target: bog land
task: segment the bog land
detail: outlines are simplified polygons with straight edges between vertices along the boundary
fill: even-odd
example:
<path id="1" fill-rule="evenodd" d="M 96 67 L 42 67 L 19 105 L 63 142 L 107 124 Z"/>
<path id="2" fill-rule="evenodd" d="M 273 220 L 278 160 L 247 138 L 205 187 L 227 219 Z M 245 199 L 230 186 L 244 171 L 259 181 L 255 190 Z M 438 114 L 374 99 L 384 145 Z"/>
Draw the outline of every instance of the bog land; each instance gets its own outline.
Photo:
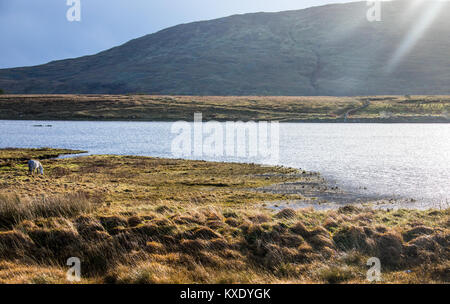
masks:
<path id="1" fill-rule="evenodd" d="M 168 96 L 146 95 L 0 95 L 0 119 L 23 120 L 111 120 L 158 121 L 174 121 L 181 120 L 192 121 L 196 112 L 202 112 L 204 120 L 231 121 L 263 121 L 276 120 L 282 122 L 338 122 L 433 123 L 450 123 L 450 96 L 376 96 L 354 97 L 312 97 L 228 96 Z"/>

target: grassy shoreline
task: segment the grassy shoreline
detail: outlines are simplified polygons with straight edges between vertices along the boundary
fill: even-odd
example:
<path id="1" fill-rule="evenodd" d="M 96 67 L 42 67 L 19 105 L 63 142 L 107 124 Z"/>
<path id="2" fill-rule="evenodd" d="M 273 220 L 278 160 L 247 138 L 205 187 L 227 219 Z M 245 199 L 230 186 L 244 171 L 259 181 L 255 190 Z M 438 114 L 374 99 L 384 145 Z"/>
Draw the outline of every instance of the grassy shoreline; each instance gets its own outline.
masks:
<path id="1" fill-rule="evenodd" d="M 358 283 L 366 283 L 367 259 L 374 256 L 381 259 L 383 283 L 449 283 L 450 210 L 403 210 L 388 211 L 348 206 L 337 210 L 317 211 L 310 209 L 293 210 L 288 208 L 275 212 L 261 206 L 262 202 L 297 199 L 302 196 L 253 191 L 278 183 L 308 180 L 313 173 L 282 167 L 265 167 L 252 164 L 219 163 L 131 156 L 94 155 L 63 159 L 43 159 L 46 175 L 30 177 L 26 173 L 26 164 L 19 159 L 0 166 L 0 283 L 65 283 L 66 259 L 72 256 L 81 257 L 83 283 Z M 18 149 L 16 153 L 36 157 L 37 151 Z M 0 160 L 4 151 L 0 149 Z"/>
<path id="2" fill-rule="evenodd" d="M 144 95 L 0 95 L 0 119 L 19 120 L 69 120 L 84 121 L 88 120 L 111 121 L 174 121 L 181 120 L 192 121 L 195 112 L 202 112 L 204 120 L 231 121 L 253 121 L 274 120 L 285 122 L 340 123 L 344 122 L 365 123 L 450 123 L 450 96 L 372 96 L 350 97 L 300 97 L 288 96 L 284 97 L 238 96 L 170 96 Z"/>
<path id="3" fill-rule="evenodd" d="M 74 154 L 78 154 L 85 153 L 88 151 L 64 149 L 44 148 L 26 149 L 18 148 L 5 148 L 0 150 L 0 167 L 4 167 L 18 163 L 22 163 L 30 159 L 37 159 L 41 160 L 45 159 L 56 158 L 63 155 Z"/>

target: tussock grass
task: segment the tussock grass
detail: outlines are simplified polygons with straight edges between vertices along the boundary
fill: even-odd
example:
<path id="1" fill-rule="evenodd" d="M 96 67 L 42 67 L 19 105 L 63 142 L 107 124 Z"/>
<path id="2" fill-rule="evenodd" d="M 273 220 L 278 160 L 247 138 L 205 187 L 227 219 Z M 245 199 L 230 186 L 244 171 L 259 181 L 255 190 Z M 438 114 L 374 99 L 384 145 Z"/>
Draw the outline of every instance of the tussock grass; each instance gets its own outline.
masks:
<path id="1" fill-rule="evenodd" d="M 79 214 L 92 212 L 95 206 L 101 198 L 90 197 L 86 192 L 79 192 L 75 193 L 69 193 L 50 196 L 44 196 L 40 198 L 21 198 L 17 195 L 0 195 L 0 228 L 8 228 L 20 223 L 25 220 L 34 220 L 39 218 L 58 217 L 71 217 Z"/>
<path id="2" fill-rule="evenodd" d="M 351 269 L 347 266 L 331 266 L 320 270 L 319 277 L 325 281 L 327 283 L 333 284 L 345 282 L 355 277 L 355 275 L 354 270 Z"/>
<path id="3" fill-rule="evenodd" d="M 146 217 L 144 212 L 139 215 L 118 216 L 80 215 L 70 219 L 53 218 L 25 221 L 17 226 L 20 230 L 0 233 L 0 254 L 11 261 L 37 261 L 41 267 L 58 267 L 63 269 L 65 261 L 70 256 L 81 257 L 85 279 L 108 283 L 203 283 L 324 282 L 328 283 L 365 282 L 366 260 L 373 255 L 381 259 L 384 274 L 395 282 L 407 282 L 406 277 L 394 275 L 406 270 L 426 272 L 430 281 L 448 282 L 445 276 L 448 267 L 449 230 L 431 226 L 426 230 L 404 227 L 386 226 L 378 232 L 379 223 L 371 223 L 369 219 L 362 223 L 353 219 L 350 214 L 343 212 L 336 213 L 337 220 L 345 216 L 348 225 L 354 229 L 341 228 L 333 234 L 323 227 L 325 214 L 297 211 L 294 219 L 280 218 L 270 211 L 254 210 L 244 207 L 236 208 L 238 226 L 227 224 L 224 215 L 230 213 L 224 208 L 214 208 L 213 212 L 202 207 L 191 206 L 184 216 L 188 221 L 176 224 L 172 219 L 176 211 Z M 212 216 L 224 224 L 212 227 L 204 226 Z M 415 237 L 406 243 L 402 238 L 401 232 L 409 235 L 413 230 Z M 263 214 L 268 220 L 261 223 L 252 221 L 255 217 Z M 438 223 L 448 217 L 448 212 L 437 216 Z M 361 209 L 351 214 L 359 215 L 373 212 Z M 138 218 L 138 225 L 129 225 Z M 420 213 L 413 220 L 418 221 Z M 360 245 L 369 243 L 367 247 Z"/>
<path id="4" fill-rule="evenodd" d="M 276 167 L 272 168 L 245 164 L 230 164 L 120 156 L 91 156 L 71 159 L 48 160 L 44 164 L 50 173 L 54 168 L 64 168 L 64 174 L 34 178 L 27 177 L 24 167 L 16 166 L 0 172 L 0 181 L 4 186 L 0 190 L 0 282 L 63 283 L 67 258 L 74 256 L 81 258 L 83 282 L 114 283 L 365 283 L 366 262 L 369 257 L 380 257 L 384 282 L 406 283 L 423 282 L 448 282 L 450 237 L 450 210 L 398 210 L 390 212 L 349 206 L 330 211 L 299 210 L 287 209 L 276 212 L 261 207 L 261 199 L 281 199 L 275 195 L 262 196 L 249 188 L 302 178 L 291 169 Z M 211 180 L 230 186 L 211 187 Z M 270 179 L 266 179 L 267 173 L 274 173 Z"/>

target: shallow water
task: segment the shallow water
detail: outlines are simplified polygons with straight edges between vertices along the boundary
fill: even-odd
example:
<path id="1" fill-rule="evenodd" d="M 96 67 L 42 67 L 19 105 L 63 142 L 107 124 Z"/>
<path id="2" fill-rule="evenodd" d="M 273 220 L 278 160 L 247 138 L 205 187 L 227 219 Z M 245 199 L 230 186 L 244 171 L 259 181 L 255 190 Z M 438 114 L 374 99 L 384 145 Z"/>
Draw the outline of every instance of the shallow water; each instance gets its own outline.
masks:
<path id="1" fill-rule="evenodd" d="M 431 206 L 436 206 L 440 203 L 450 201 L 450 124 L 328 124 L 282 123 L 280 127 L 280 153 L 279 164 L 319 172 L 330 181 L 345 189 L 383 198 L 411 198 Z M 9 147 L 54 147 L 87 150 L 91 154 L 107 154 L 138 155 L 162 157 L 175 157 L 171 152 L 171 144 L 176 135 L 171 133 L 171 122 L 85 122 L 63 121 L 0 121 L 0 148 Z M 266 162 L 262 159 L 246 157 L 242 158 L 221 157 L 186 157 L 191 158 L 222 161 Z"/>

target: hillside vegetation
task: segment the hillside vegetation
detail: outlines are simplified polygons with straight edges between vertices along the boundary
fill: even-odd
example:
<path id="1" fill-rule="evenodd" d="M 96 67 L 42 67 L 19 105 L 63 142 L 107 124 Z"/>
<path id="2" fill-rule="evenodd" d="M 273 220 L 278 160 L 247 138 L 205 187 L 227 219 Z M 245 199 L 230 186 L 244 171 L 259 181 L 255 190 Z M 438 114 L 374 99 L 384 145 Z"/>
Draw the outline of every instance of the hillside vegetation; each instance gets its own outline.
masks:
<path id="1" fill-rule="evenodd" d="M 412 1 L 395 1 L 382 3 L 382 22 L 369 22 L 365 19 L 368 8 L 366 1 L 351 3 L 329 5 L 285 12 L 236 15 L 224 18 L 178 25 L 137 39 L 95 55 L 52 62 L 38 66 L 0 70 L 0 86 L 7 93 L 45 94 L 56 93 L 118 94 L 131 93 L 201 95 L 215 95 L 340 96 L 426 94 L 450 94 L 450 68 L 448 56 L 450 52 L 450 2 L 423 1 L 411 10 Z M 428 22 L 427 18 L 436 5 L 441 5 L 436 16 L 423 33 L 417 26 Z M 405 40 L 410 47 L 399 60 L 395 60 L 397 51 L 404 49 Z M 411 32 L 420 34 L 411 38 Z"/>
<path id="2" fill-rule="evenodd" d="M 81 258 L 82 283 L 366 283 L 367 259 L 374 256 L 381 259 L 383 282 L 412 283 L 449 282 L 450 210 L 398 210 L 388 211 L 357 208 L 350 206 L 331 211 L 316 211 L 309 209 L 272 211 L 264 206 L 265 201 L 300 199 L 299 195 L 282 195 L 254 190 L 262 186 L 296 180 L 308 181 L 312 173 L 281 167 L 268 167 L 249 164 L 215 163 L 130 156 L 109 156 L 105 155 L 42 160 L 47 172 L 45 176 L 28 176 L 23 161 L 0 166 L 0 283 L 66 283 L 66 262 L 69 257 Z M 34 152 L 25 150 L 21 154 Z"/>
<path id="3" fill-rule="evenodd" d="M 57 120 L 128 120 L 161 121 L 193 120 L 194 113 L 201 112 L 204 120 L 235 121 L 241 120 L 246 121 L 277 120 L 283 122 L 303 121 L 310 122 L 450 122 L 450 96 L 388 96 L 344 97 L 268 97 L 247 96 L 245 97 L 193 96 L 114 95 L 5 95 L 0 97 L 0 119 Z"/>

